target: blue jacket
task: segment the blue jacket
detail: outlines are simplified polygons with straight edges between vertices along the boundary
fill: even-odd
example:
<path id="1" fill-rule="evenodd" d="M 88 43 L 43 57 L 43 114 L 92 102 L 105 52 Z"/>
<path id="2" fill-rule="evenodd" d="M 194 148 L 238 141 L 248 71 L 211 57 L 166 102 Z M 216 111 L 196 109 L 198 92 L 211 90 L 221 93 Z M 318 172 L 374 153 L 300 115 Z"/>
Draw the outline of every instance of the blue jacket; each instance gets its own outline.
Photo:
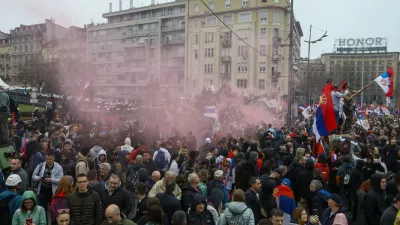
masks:
<path id="1" fill-rule="evenodd" d="M 52 188 L 53 196 L 57 188 L 59 182 L 63 175 L 63 170 L 61 166 L 58 163 L 54 162 L 54 165 L 51 173 L 51 177 L 52 181 L 51 180 L 52 186 Z M 46 168 L 46 162 L 39 164 L 35 169 L 32 176 L 32 180 L 38 182 L 37 193 L 39 195 L 41 187 L 41 183 L 40 178 L 43 177 L 45 168 Z"/>
<path id="2" fill-rule="evenodd" d="M 9 202 L 9 208 L 10 218 L 12 218 L 15 211 L 19 208 L 20 208 L 22 201 L 22 197 L 20 194 L 19 196 L 17 192 L 10 191 L 9 190 L 2 192 L 0 195 L 0 200 L 11 199 Z"/>

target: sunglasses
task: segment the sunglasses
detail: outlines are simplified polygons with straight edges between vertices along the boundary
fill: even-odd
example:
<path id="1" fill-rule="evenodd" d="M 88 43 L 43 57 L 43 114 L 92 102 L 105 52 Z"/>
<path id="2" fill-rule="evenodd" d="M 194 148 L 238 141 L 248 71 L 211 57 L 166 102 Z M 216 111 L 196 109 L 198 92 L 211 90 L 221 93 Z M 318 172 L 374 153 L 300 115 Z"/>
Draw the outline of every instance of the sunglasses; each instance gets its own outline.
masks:
<path id="1" fill-rule="evenodd" d="M 58 215 L 65 213 L 69 213 L 70 211 L 70 209 L 60 209 L 56 212 L 58 212 Z"/>

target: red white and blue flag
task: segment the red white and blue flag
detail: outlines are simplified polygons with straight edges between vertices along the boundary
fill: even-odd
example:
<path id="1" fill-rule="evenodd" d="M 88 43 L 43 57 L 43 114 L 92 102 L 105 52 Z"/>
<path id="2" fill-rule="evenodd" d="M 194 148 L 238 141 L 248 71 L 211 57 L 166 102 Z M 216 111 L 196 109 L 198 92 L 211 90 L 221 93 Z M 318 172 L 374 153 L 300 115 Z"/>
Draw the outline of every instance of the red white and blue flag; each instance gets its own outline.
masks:
<path id="1" fill-rule="evenodd" d="M 393 81 L 394 77 L 394 73 L 392 68 L 391 68 L 387 70 L 389 71 L 383 73 L 378 77 L 374 80 L 382 89 L 385 93 L 385 96 L 388 97 L 392 97 L 393 95 L 393 85 L 394 87 Z"/>
<path id="2" fill-rule="evenodd" d="M 80 97 L 82 97 L 85 89 L 88 88 L 91 83 L 93 79 L 93 76 L 92 75 L 88 75 L 85 79 L 85 80 L 82 87 L 80 91 Z"/>

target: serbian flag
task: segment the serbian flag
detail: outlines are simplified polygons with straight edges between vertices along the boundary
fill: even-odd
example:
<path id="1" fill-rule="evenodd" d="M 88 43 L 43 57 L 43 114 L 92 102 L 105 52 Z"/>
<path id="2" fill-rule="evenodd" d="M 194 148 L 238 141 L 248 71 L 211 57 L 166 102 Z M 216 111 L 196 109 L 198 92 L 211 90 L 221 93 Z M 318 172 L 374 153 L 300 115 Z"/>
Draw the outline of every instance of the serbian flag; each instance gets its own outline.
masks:
<path id="1" fill-rule="evenodd" d="M 343 93 L 344 90 L 345 80 L 342 80 L 341 83 L 341 87 L 339 88 Z"/>
<path id="2" fill-rule="evenodd" d="M 392 68 L 391 68 L 387 70 L 389 71 L 383 73 L 378 77 L 374 80 L 382 89 L 385 92 L 385 96 L 390 97 L 394 96 L 393 95 L 393 79 L 394 73 Z"/>
<path id="3" fill-rule="evenodd" d="M 316 141 L 318 142 L 321 136 L 327 136 L 331 132 L 337 128 L 336 119 L 331 92 L 331 84 L 326 84 L 323 90 L 322 96 L 320 98 L 320 102 L 315 114 L 315 117 L 313 127 L 313 133 L 314 133 L 316 137 Z"/>
<path id="4" fill-rule="evenodd" d="M 91 84 L 93 78 L 92 75 L 88 75 L 85 79 L 85 80 L 82 87 L 81 88 L 80 93 L 80 97 L 82 97 L 85 89 Z"/>

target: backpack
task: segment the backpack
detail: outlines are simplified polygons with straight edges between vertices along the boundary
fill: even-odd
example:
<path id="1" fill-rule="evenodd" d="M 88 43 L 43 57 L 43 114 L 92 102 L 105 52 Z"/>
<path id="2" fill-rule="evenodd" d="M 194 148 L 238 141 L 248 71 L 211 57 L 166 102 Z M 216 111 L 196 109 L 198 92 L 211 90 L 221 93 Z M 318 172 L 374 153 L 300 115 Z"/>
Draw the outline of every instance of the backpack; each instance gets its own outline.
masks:
<path id="1" fill-rule="evenodd" d="M 348 185 L 350 181 L 351 175 L 352 170 L 347 168 L 344 168 L 344 172 L 341 177 L 341 184 L 343 184 L 347 186 Z"/>
<path id="2" fill-rule="evenodd" d="M 230 225 L 245 225 L 249 224 L 249 221 L 246 222 L 243 216 L 244 212 L 247 210 L 247 206 L 242 212 L 238 214 L 233 214 L 232 212 L 232 217 L 229 219 L 227 224 Z M 250 218 L 249 219 L 250 221 Z"/>
<path id="3" fill-rule="evenodd" d="M 9 204 L 16 195 L 15 196 L 9 197 L 5 199 L 1 200 L 0 201 L 0 217 L 3 225 L 4 224 L 11 224 L 12 220 L 11 216 L 10 218 L 10 213 Z"/>
<path id="4" fill-rule="evenodd" d="M 165 153 L 161 150 L 159 150 L 158 149 L 157 154 L 155 158 L 155 164 L 158 169 L 164 169 L 168 163 L 168 162 L 165 157 Z"/>
<path id="5" fill-rule="evenodd" d="M 141 168 L 137 170 L 133 169 L 135 168 L 130 168 L 127 173 L 126 176 L 126 188 L 131 191 L 135 192 L 136 185 L 139 183 L 139 172 L 145 168 Z"/>

